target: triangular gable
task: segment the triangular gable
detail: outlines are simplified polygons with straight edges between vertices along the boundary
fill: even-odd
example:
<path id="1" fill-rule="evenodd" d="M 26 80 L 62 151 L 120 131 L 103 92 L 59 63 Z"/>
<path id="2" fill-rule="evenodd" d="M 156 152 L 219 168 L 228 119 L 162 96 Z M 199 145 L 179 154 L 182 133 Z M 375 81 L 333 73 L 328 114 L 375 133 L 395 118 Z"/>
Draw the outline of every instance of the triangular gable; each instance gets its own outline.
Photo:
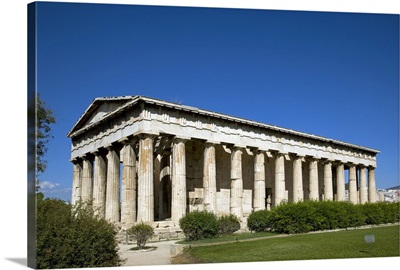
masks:
<path id="1" fill-rule="evenodd" d="M 123 96 L 119 97 L 107 97 L 97 98 L 93 101 L 82 115 L 78 120 L 71 130 L 68 132 L 67 137 L 69 137 L 75 132 L 84 128 L 92 125 L 111 114 L 132 101 L 137 96 Z"/>

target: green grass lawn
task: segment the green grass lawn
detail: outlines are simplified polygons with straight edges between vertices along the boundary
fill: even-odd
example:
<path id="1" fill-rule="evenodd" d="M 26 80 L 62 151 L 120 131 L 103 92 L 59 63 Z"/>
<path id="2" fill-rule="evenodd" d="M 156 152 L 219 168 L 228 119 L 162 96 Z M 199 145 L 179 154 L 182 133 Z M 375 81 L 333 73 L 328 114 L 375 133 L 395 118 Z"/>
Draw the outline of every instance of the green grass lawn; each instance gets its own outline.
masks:
<path id="1" fill-rule="evenodd" d="M 278 235 L 278 233 L 272 232 L 256 232 L 254 233 L 249 232 L 245 233 L 242 233 L 230 235 L 225 235 L 220 237 L 210 238 L 193 241 L 189 241 L 183 240 L 176 243 L 182 244 L 193 245 L 198 245 L 215 243 L 224 242 L 232 242 L 243 240 L 253 239 L 267 237 L 274 236 Z"/>
<path id="2" fill-rule="evenodd" d="M 207 263 L 230 262 L 245 262 L 268 261 L 297 260 L 331 259 L 340 258 L 392 257 L 395 256 L 400 256 L 399 245 L 399 225 L 392 226 L 332 232 L 295 235 L 286 237 L 262 239 L 257 241 L 237 242 L 227 244 L 193 247 L 185 251 L 183 255 L 184 260 L 176 260 L 177 263 L 181 262 L 186 263 Z M 365 243 L 365 235 L 374 235 L 375 239 L 375 243 Z"/>

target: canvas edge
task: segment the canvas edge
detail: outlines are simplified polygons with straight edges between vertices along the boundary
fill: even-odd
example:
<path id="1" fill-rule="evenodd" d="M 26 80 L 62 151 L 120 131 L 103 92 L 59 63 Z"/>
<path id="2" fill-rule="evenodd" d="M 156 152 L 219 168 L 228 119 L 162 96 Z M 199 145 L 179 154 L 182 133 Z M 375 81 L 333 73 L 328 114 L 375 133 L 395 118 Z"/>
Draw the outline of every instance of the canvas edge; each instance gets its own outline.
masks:
<path id="1" fill-rule="evenodd" d="M 36 131 L 35 127 L 36 117 L 36 86 L 37 84 L 36 69 L 36 16 L 37 3 L 34 2 L 27 4 L 27 55 L 28 53 L 27 65 L 27 145 L 27 193 L 27 266 L 36 269 L 36 239 L 37 235 L 36 228 L 36 145 Z"/>

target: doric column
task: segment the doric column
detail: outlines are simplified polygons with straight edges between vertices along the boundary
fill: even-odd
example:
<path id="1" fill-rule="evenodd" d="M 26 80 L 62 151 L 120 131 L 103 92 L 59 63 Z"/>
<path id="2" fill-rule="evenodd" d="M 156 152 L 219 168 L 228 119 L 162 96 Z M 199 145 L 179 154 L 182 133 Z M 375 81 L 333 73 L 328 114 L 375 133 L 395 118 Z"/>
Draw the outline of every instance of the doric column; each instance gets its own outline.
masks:
<path id="1" fill-rule="evenodd" d="M 254 167 L 254 200 L 253 205 L 254 211 L 263 210 L 265 209 L 265 201 L 266 197 L 265 184 L 265 155 L 263 152 L 259 151 L 255 151 L 254 156 L 255 156 Z"/>
<path id="2" fill-rule="evenodd" d="M 243 190 L 242 167 L 242 151 L 240 148 L 234 147 L 231 154 L 231 181 L 230 204 L 230 213 L 236 215 L 240 219 L 242 219 L 243 213 L 243 201 L 242 203 L 243 195 Z"/>
<path id="3" fill-rule="evenodd" d="M 92 200 L 93 192 L 93 167 L 92 162 L 88 157 L 84 157 L 83 159 L 82 180 L 82 195 L 81 197 L 83 202 L 87 202 Z"/>
<path id="4" fill-rule="evenodd" d="M 296 202 L 304 200 L 303 181 L 303 179 L 302 174 L 303 176 L 302 167 L 302 161 L 303 157 L 301 156 L 296 156 L 294 157 L 293 166 L 293 202 Z"/>
<path id="5" fill-rule="evenodd" d="M 117 153 L 113 146 L 106 147 L 108 151 L 107 158 L 107 173 L 106 196 L 106 200 L 105 219 L 111 222 L 116 223 L 120 221 L 119 209 L 120 197 L 120 161 Z"/>
<path id="6" fill-rule="evenodd" d="M 154 165 L 153 146 L 154 135 L 145 134 L 141 134 L 139 137 L 139 157 L 138 180 L 138 199 L 137 203 L 138 205 L 137 222 L 154 222 L 154 180 L 153 169 Z"/>
<path id="7" fill-rule="evenodd" d="M 73 163 L 73 171 L 72 196 L 71 201 L 72 205 L 74 205 L 79 201 L 81 200 L 82 176 L 82 166 L 80 161 L 78 160 L 74 160 Z"/>
<path id="8" fill-rule="evenodd" d="M 349 168 L 349 199 L 352 203 L 356 204 L 358 203 L 357 188 L 357 181 L 356 172 L 356 168 L 354 164 L 351 164 Z"/>
<path id="9" fill-rule="evenodd" d="M 337 194 L 337 201 L 345 201 L 345 185 L 344 170 L 344 166 L 343 164 L 339 164 L 337 167 L 336 171 L 337 173 L 336 172 Z"/>
<path id="10" fill-rule="evenodd" d="M 274 202 L 274 206 L 278 206 L 284 199 L 285 201 L 285 171 L 284 162 L 285 158 L 283 153 L 278 153 L 276 154 L 275 163 L 275 191 Z"/>
<path id="11" fill-rule="evenodd" d="M 160 184 L 159 203 L 160 201 L 159 210 L 159 215 L 160 221 L 171 217 L 171 195 L 170 193 L 172 189 L 171 186 L 171 168 L 170 164 L 172 164 L 171 159 L 171 151 L 164 151 L 160 161 Z"/>
<path id="12" fill-rule="evenodd" d="M 318 163 L 316 159 L 311 159 L 309 165 L 309 199 L 312 200 L 319 200 L 319 196 L 318 179 Z"/>
<path id="13" fill-rule="evenodd" d="M 100 217 L 104 218 L 105 216 L 106 189 L 106 182 L 107 176 L 106 163 L 103 157 L 99 151 L 94 152 L 95 158 L 94 174 L 93 187 L 93 207 L 97 214 L 98 213 Z"/>
<path id="14" fill-rule="evenodd" d="M 333 188 L 332 169 L 332 165 L 330 161 L 326 161 L 324 164 L 324 200 L 333 200 Z"/>
<path id="15" fill-rule="evenodd" d="M 171 218 L 175 225 L 178 225 L 180 218 L 186 215 L 187 206 L 186 183 L 186 156 L 185 145 L 186 139 L 178 138 L 173 138 L 172 155 L 172 187 Z"/>
<path id="16" fill-rule="evenodd" d="M 161 153 L 155 149 L 155 153 L 154 162 L 153 167 L 154 165 L 154 219 L 157 220 L 161 220 L 160 215 L 160 209 L 161 203 L 160 199 L 162 199 L 162 193 L 160 192 L 161 184 L 160 176 L 161 168 Z M 156 147 L 157 143 L 153 146 Z"/>
<path id="17" fill-rule="evenodd" d="M 210 143 L 206 143 L 204 153 L 204 165 L 203 178 L 204 198 L 204 202 L 205 210 L 215 213 L 217 208 L 216 199 L 217 194 L 216 191 L 216 157 L 215 148 L 214 144 Z"/>
<path id="18" fill-rule="evenodd" d="M 376 196 L 376 190 L 375 173 L 375 168 L 373 167 L 369 167 L 368 174 L 368 196 L 369 202 L 374 203 L 377 201 Z"/>
<path id="19" fill-rule="evenodd" d="M 366 173 L 366 169 L 362 164 L 360 167 L 360 204 L 363 204 L 367 202 L 368 201 L 367 186 Z"/>
<path id="20" fill-rule="evenodd" d="M 136 222 L 136 183 L 137 185 L 136 176 L 136 155 L 132 144 L 128 141 L 124 141 L 124 146 L 122 152 L 122 163 L 123 161 L 122 170 L 122 176 L 121 199 L 121 224 L 123 228 L 128 229 L 133 226 L 134 222 Z"/>

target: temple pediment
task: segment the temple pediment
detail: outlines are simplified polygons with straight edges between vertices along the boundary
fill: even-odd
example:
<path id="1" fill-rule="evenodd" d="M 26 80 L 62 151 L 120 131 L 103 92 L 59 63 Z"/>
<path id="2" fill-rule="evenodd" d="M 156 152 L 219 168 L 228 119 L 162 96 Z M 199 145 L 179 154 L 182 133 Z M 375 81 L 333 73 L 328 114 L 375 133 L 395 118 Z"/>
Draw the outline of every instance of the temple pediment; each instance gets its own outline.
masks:
<path id="1" fill-rule="evenodd" d="M 66 136 L 70 136 L 72 134 L 77 131 L 93 125 L 98 122 L 104 119 L 128 105 L 134 100 L 136 99 L 136 96 L 123 96 L 121 97 L 108 97 L 96 98 L 89 106 L 81 116 L 73 127 Z"/>

